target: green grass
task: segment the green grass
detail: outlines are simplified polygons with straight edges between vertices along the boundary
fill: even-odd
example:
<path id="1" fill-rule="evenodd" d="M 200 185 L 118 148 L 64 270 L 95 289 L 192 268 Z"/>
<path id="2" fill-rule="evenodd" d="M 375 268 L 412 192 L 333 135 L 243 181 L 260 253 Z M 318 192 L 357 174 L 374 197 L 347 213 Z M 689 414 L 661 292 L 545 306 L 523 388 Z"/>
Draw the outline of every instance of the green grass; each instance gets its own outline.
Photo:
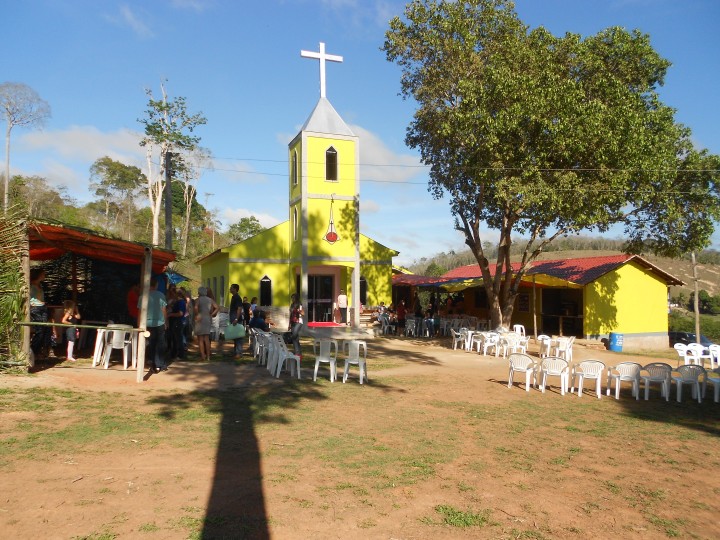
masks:
<path id="1" fill-rule="evenodd" d="M 471 527 L 481 527 L 487 525 L 489 521 L 490 510 L 483 510 L 479 512 L 467 511 L 459 510 L 449 505 L 437 505 L 434 510 L 442 517 L 442 523 L 454 527 L 464 528 Z"/>

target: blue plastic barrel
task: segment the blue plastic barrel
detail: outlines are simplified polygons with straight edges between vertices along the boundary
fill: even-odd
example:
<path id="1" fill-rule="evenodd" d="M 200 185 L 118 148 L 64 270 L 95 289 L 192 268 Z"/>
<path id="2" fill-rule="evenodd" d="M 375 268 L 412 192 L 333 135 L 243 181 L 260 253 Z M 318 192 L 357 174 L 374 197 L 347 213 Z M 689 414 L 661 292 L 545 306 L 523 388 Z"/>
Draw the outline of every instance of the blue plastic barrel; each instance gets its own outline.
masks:
<path id="1" fill-rule="evenodd" d="M 609 336 L 609 347 L 608 347 L 610 351 L 618 352 L 622 352 L 623 342 L 623 334 L 611 332 Z"/>

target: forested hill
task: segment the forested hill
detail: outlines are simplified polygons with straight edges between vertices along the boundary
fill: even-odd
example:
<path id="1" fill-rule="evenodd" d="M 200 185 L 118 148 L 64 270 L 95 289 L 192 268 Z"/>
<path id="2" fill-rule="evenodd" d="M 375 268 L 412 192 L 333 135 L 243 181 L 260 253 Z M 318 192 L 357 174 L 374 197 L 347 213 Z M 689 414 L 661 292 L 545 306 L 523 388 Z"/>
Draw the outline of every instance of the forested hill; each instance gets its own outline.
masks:
<path id="1" fill-rule="evenodd" d="M 622 241 L 597 238 L 574 237 L 574 238 L 563 239 L 540 256 L 541 260 L 590 257 L 616 254 L 621 253 Z M 425 275 L 441 275 L 456 267 L 477 263 L 469 250 L 437 253 L 434 257 L 419 259 L 407 268 L 415 273 Z M 644 254 L 641 256 L 666 272 L 680 279 L 686 284 L 682 287 L 672 287 L 670 292 L 673 297 L 683 292 L 686 298 L 694 291 L 692 262 L 689 254 L 683 259 L 673 259 Z M 713 250 L 707 250 L 697 255 L 697 270 L 699 282 L 699 290 L 706 290 L 712 297 L 720 293 L 720 252 Z M 488 255 L 491 261 L 496 252 L 491 249 Z M 516 244 L 518 253 L 523 246 L 519 242 Z M 517 253 L 512 259 L 520 258 Z"/>

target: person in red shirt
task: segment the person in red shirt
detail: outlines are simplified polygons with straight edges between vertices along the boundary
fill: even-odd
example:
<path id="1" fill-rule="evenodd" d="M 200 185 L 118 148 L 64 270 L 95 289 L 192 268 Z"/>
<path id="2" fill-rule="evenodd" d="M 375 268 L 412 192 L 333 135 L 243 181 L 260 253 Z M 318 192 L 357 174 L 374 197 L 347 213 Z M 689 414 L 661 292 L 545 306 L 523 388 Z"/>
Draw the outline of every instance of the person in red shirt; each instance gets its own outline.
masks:
<path id="1" fill-rule="evenodd" d="M 128 315 L 130 319 L 130 323 L 133 327 L 137 327 L 138 325 L 139 307 L 138 309 L 139 291 L 139 284 L 134 284 L 130 289 L 127 294 L 127 309 Z"/>
<path id="2" fill-rule="evenodd" d="M 404 331 L 406 324 L 406 315 L 407 309 L 406 311 L 405 301 L 401 299 L 398 304 L 397 309 L 397 333 L 400 334 L 404 333 Z"/>

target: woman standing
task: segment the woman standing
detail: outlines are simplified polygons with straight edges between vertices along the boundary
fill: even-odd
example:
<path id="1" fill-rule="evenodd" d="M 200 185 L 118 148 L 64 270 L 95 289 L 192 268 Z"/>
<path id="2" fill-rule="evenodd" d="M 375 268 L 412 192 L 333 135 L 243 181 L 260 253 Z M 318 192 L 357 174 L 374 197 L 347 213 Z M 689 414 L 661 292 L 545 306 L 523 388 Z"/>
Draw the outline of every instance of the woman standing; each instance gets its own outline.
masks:
<path id="1" fill-rule="evenodd" d="M 31 322 L 48 322 L 48 311 L 44 299 L 44 292 L 42 286 L 42 282 L 45 278 L 45 270 L 41 268 L 33 268 L 30 272 L 30 318 Z M 42 352 L 48 350 L 50 346 L 50 334 L 49 327 L 43 326 L 35 326 L 33 332 L 31 339 L 31 349 L 36 358 L 40 356 Z"/>
<path id="2" fill-rule="evenodd" d="M 301 350 L 299 338 L 299 335 L 304 325 L 303 312 L 303 308 L 298 298 L 298 294 L 292 294 L 291 298 L 289 331 L 291 332 L 291 338 L 294 350 L 294 354 L 301 357 Z"/>
<path id="3" fill-rule="evenodd" d="M 211 351 L 210 339 L 210 335 L 212 328 L 212 318 L 218 314 L 219 308 L 216 302 L 207 295 L 208 288 L 201 286 L 198 290 L 198 298 L 195 304 L 195 332 L 198 338 L 201 360 L 209 360 Z"/>

